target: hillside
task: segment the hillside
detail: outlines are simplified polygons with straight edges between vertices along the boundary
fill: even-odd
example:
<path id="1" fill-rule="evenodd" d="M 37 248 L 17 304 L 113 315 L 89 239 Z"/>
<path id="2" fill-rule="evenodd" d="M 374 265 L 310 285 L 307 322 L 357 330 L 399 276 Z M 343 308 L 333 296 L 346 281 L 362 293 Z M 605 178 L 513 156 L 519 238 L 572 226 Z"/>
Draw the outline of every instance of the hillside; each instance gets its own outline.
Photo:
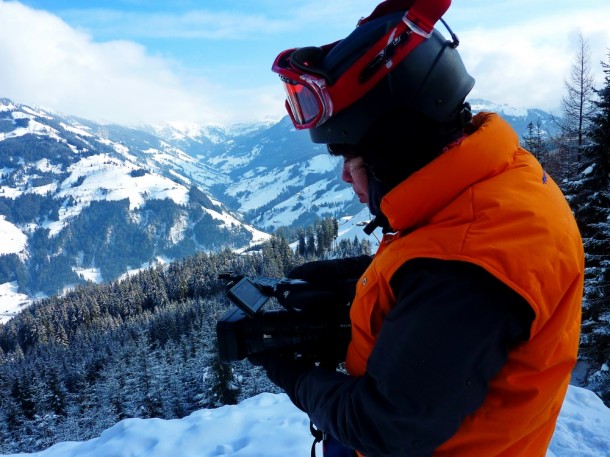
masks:
<path id="1" fill-rule="evenodd" d="M 172 122 L 161 125 L 132 127 L 104 124 L 0 99 L 0 235 L 5 241 L 0 249 L 0 320 L 10 317 L 18 306 L 34 297 L 48 296 L 87 281 L 110 281 L 131 270 L 180 258 L 200 251 L 213 252 L 226 247 L 240 249 L 259 242 L 279 227 L 303 227 L 320 218 L 332 217 L 345 221 L 363 209 L 346 184 L 340 180 L 341 161 L 328 155 L 324 146 L 312 144 L 306 132 L 296 131 L 287 117 L 274 124 L 255 123 L 227 128 Z M 472 100 L 474 111 L 499 111 L 523 137 L 529 122 L 541 119 L 544 126 L 551 126 L 550 115 L 541 111 L 498 106 L 482 100 Z M 363 236 L 358 228 L 353 236 Z"/>
<path id="2" fill-rule="evenodd" d="M 215 251 L 225 247 L 242 248 L 265 239 L 266 235 L 244 222 L 238 214 L 231 212 L 202 188 L 198 182 L 220 182 L 225 178 L 167 142 L 144 132 L 119 126 L 105 126 L 32 108 L 3 100 L 0 104 L 0 233 L 5 241 L 0 254 L 0 284 L 11 283 L 28 296 L 49 295 L 88 280 L 97 282 L 111 280 L 130 270 L 203 251 Z"/>

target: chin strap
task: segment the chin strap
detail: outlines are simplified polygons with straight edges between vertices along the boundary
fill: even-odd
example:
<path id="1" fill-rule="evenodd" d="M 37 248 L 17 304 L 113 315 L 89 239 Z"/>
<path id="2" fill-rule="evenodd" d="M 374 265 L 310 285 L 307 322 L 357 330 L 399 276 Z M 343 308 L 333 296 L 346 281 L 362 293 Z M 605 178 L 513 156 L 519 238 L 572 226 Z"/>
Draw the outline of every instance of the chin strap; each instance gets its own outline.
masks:
<path id="1" fill-rule="evenodd" d="M 370 236 L 375 230 L 377 228 L 381 226 L 381 225 L 378 220 L 378 219 L 377 215 L 363 228 L 364 233 Z"/>

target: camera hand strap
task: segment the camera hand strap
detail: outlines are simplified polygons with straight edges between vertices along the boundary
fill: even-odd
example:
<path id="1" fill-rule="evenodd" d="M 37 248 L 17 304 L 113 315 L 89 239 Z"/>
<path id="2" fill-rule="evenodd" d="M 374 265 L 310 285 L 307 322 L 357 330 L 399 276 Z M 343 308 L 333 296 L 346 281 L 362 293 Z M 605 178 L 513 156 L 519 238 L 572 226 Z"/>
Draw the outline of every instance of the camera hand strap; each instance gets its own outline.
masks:
<path id="1" fill-rule="evenodd" d="M 326 432 L 323 431 L 316 428 L 312 421 L 310 421 L 310 431 L 314 438 L 314 442 L 313 442 L 311 450 L 311 457 L 316 457 L 316 453 L 315 448 L 316 444 L 325 440 L 326 440 L 327 436 Z"/>

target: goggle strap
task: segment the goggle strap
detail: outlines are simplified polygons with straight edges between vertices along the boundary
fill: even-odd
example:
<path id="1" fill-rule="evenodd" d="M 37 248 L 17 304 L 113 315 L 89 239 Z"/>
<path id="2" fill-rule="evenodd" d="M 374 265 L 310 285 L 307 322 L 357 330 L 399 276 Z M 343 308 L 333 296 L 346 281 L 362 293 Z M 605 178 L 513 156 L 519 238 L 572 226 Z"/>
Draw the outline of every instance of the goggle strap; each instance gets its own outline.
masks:
<path id="1" fill-rule="evenodd" d="M 379 18 L 395 12 L 408 10 L 412 7 L 416 0 L 385 0 L 378 4 L 369 16 L 362 18 L 358 21 L 358 27 L 366 23 Z"/>
<path id="2" fill-rule="evenodd" d="M 322 77 L 328 84 L 332 84 L 331 76 L 326 72 L 320 69 L 320 64 L 324 57 L 328 52 L 336 43 L 319 47 L 307 47 L 295 49 L 291 54 L 289 60 L 290 66 L 302 72 Z"/>
<path id="3" fill-rule="evenodd" d="M 351 67 L 336 80 L 344 83 L 336 84 L 327 87 L 333 101 L 333 110 L 336 114 L 356 101 L 369 91 L 399 63 L 431 34 L 435 24 L 449 8 L 451 0 L 439 0 L 435 2 L 420 0 L 414 3 L 400 22 L 379 40 Z M 396 47 L 391 58 L 382 65 L 378 65 L 378 69 L 371 75 L 369 67 L 385 55 L 386 49 L 404 33 L 408 33 L 410 38 Z M 334 90 L 340 86 L 341 90 Z M 366 74 L 366 78 L 361 77 Z"/>
<path id="4" fill-rule="evenodd" d="M 351 67 L 339 77 L 336 84 L 327 88 L 334 103 L 334 113 L 339 112 L 356 101 L 369 91 L 416 47 L 423 42 L 425 38 L 420 35 L 412 33 L 410 39 L 397 49 L 393 57 L 384 65 L 380 65 L 374 74 L 366 75 L 369 78 L 362 78 L 361 76 L 366 73 L 367 68 L 378 56 L 383 54 L 388 44 L 390 43 L 397 37 L 408 30 L 407 25 L 401 20 L 399 24 L 391 30 L 379 41 L 372 47 Z M 336 91 L 333 89 L 341 87 L 341 89 Z M 338 81 L 342 81 L 341 85 Z"/>
<path id="5" fill-rule="evenodd" d="M 379 5 L 369 17 L 361 20 L 359 25 L 395 11 L 407 11 L 399 22 L 370 48 L 346 71 L 334 81 L 330 81 L 328 75 L 314 69 L 317 65 L 307 59 L 326 54 L 337 42 L 323 46 L 314 54 L 303 56 L 306 60 L 295 64 L 289 60 L 292 53 L 298 52 L 297 49 L 286 50 L 277 57 L 271 69 L 280 74 L 285 84 L 296 85 L 300 84 L 310 89 L 318 107 L 318 115 L 307 120 L 297 93 L 289 94 L 286 106 L 296 128 L 310 128 L 318 125 L 330 116 L 338 113 L 360 99 L 376 85 L 420 44 L 431 35 L 435 24 L 449 8 L 451 0 L 386 0 Z M 311 81 L 307 82 L 305 75 L 310 75 Z"/>
<path id="6" fill-rule="evenodd" d="M 441 19 L 450 6 L 452 0 L 442 0 L 430 1 L 420 0 L 415 2 L 411 8 L 407 11 L 406 18 L 407 24 L 412 24 L 416 27 L 424 31 L 428 36 L 432 33 L 434 26 L 439 19 Z"/>

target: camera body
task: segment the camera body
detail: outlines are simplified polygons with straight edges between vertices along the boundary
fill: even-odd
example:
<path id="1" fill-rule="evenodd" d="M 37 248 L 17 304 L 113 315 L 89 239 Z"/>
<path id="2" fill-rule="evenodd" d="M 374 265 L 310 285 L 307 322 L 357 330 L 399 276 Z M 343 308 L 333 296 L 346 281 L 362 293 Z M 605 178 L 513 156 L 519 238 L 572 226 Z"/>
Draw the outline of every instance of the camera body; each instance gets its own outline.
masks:
<path id="1" fill-rule="evenodd" d="M 312 284 L 304 281 L 284 278 L 280 279 L 223 274 L 220 278 L 228 281 L 227 296 L 233 305 L 217 323 L 217 333 L 219 357 L 222 363 L 229 363 L 241 360 L 251 355 L 260 354 L 268 351 L 289 352 L 324 364 L 336 366 L 338 362 L 344 362 L 348 344 L 351 338 L 351 322 L 349 318 L 349 312 L 355 289 L 355 281 L 342 281 L 335 283 Z M 271 309 L 264 309 L 272 297 L 277 304 Z"/>

